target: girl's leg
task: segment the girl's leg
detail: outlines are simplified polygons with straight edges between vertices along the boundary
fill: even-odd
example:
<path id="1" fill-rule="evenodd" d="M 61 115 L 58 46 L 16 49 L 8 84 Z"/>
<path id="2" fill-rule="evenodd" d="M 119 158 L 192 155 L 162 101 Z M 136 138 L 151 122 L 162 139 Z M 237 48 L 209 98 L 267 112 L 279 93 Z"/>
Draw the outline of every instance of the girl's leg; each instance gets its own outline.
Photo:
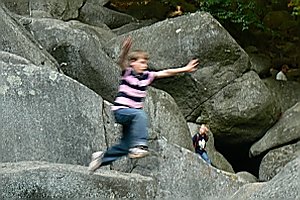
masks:
<path id="1" fill-rule="evenodd" d="M 130 147 L 141 146 L 148 146 L 148 119 L 146 113 L 142 110 L 137 110 L 134 114 L 134 116 L 130 126 L 130 132 L 131 138 Z"/>
<path id="2" fill-rule="evenodd" d="M 125 125 L 123 126 L 122 137 L 119 143 L 111 147 L 105 152 L 97 152 L 95 156 L 89 165 L 89 169 L 90 173 L 92 173 L 97 169 L 102 166 L 108 165 L 109 164 L 125 155 L 127 155 L 129 152 L 129 145 L 128 141 L 129 141 L 128 137 L 129 135 L 128 133 L 129 127 Z"/>
<path id="3" fill-rule="evenodd" d="M 101 166 L 103 166 L 107 165 L 120 158 L 123 156 L 127 155 L 129 152 L 129 135 L 128 133 L 129 127 L 125 125 L 123 126 L 122 137 L 119 143 L 109 148 L 104 154 L 102 160 Z"/>
<path id="4" fill-rule="evenodd" d="M 201 155 L 201 156 L 207 163 L 211 165 L 211 162 L 208 156 L 207 152 L 204 151 Z"/>
<path id="5" fill-rule="evenodd" d="M 111 147 L 103 154 L 94 160 L 90 163 L 89 170 L 92 172 L 101 166 L 104 166 L 109 164 L 123 156 L 129 153 L 129 157 L 134 158 L 138 158 L 143 157 L 149 154 L 147 150 L 136 148 L 131 148 L 137 146 L 147 146 L 148 133 L 147 128 L 147 116 L 143 110 L 139 109 L 125 108 L 127 109 L 122 109 L 114 111 L 115 118 L 117 123 L 123 125 L 123 132 L 122 137 L 119 144 L 115 145 Z"/>
<path id="6" fill-rule="evenodd" d="M 146 156 L 149 155 L 148 146 L 147 148 L 148 136 L 148 132 L 147 128 L 148 124 L 148 120 L 146 114 L 143 110 L 139 109 L 134 109 L 130 108 L 128 109 L 122 109 L 115 112 L 116 120 L 119 123 L 124 125 L 122 126 L 128 126 L 128 137 L 126 138 L 126 142 L 127 142 L 130 149 L 129 150 L 129 155 L 127 155 L 131 158 L 141 158 Z"/>
<path id="7" fill-rule="evenodd" d="M 148 129 L 147 131 L 148 125 L 148 120 L 145 112 L 141 109 L 135 109 L 130 108 L 126 109 L 122 109 L 115 111 L 115 115 L 117 123 L 119 123 L 123 125 L 128 126 L 128 136 L 125 141 L 129 143 L 129 147 L 140 146 L 147 146 L 148 134 Z"/>

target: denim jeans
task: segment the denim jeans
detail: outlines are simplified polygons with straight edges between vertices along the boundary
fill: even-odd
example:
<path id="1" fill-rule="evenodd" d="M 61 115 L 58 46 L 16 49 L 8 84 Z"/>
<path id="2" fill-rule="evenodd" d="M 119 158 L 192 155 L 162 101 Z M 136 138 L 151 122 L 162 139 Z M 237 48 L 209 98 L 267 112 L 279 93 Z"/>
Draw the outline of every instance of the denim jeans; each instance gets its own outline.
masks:
<path id="1" fill-rule="evenodd" d="M 202 151 L 202 153 L 199 153 L 199 154 L 203 160 L 207 161 L 205 162 L 208 163 L 210 166 L 211 164 L 211 160 L 210 160 L 206 151 Z"/>
<path id="2" fill-rule="evenodd" d="M 140 145 L 147 146 L 148 132 L 148 121 L 146 113 L 142 109 L 126 108 L 114 110 L 115 121 L 123 126 L 122 135 L 119 143 L 109 148 L 105 153 L 103 157 L 101 166 L 107 165 L 121 157 L 127 155 L 129 152 L 129 148 Z"/>

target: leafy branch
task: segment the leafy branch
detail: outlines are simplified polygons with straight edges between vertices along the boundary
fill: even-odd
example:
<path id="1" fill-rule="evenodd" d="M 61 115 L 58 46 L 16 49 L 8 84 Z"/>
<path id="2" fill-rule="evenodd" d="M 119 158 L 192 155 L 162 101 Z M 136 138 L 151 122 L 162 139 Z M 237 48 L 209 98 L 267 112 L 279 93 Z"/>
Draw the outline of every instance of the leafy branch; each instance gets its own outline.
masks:
<path id="1" fill-rule="evenodd" d="M 292 0 L 288 3 L 288 7 L 292 7 L 293 9 L 293 10 L 292 14 L 296 16 L 298 16 L 300 13 L 300 0 Z"/>

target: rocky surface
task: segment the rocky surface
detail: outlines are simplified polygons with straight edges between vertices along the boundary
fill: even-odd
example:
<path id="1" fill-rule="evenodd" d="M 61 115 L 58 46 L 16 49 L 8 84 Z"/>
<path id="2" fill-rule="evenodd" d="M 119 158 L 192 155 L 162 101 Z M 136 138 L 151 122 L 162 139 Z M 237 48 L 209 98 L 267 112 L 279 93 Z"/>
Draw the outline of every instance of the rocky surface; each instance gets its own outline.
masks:
<path id="1" fill-rule="evenodd" d="M 299 141 L 300 135 L 300 130 L 299 132 L 300 124 L 300 102 L 299 102 L 285 112 L 283 114 L 277 123 L 269 129 L 265 135 L 259 140 L 252 145 L 250 149 L 250 154 L 254 156 L 258 155 L 264 152 L 273 148 L 288 144 L 295 141 Z"/>
<path id="2" fill-rule="evenodd" d="M 299 102 L 297 84 L 262 80 L 266 67 L 263 60 L 250 60 L 247 54 L 215 19 L 207 13 L 199 12 L 170 19 L 136 28 L 123 28 L 125 34 L 117 36 L 113 30 L 136 21 L 133 17 L 101 7 L 108 2 L 100 0 L 76 1 L 72 3 L 68 0 L 20 1 L 5 0 L 0 2 L 0 103 L 1 124 L 0 159 L 0 198 L 25 198 L 29 199 L 44 198 L 120 198 L 143 199 L 299 199 L 299 186 L 298 121 Z M 200 58 L 199 70 L 191 74 L 184 74 L 168 79 L 156 81 L 146 100 L 145 109 L 149 116 L 149 146 L 151 155 L 142 159 L 131 159 L 124 157 L 111 165 L 102 168 L 92 175 L 87 174 L 87 166 L 92 152 L 105 149 L 119 140 L 121 127 L 116 124 L 110 110 L 111 102 L 117 89 L 119 70 L 115 62 L 118 55 L 121 41 L 130 34 L 134 41 L 134 48 L 141 48 L 150 52 L 150 69 L 157 70 L 186 64 L 190 59 L 196 57 Z M 258 183 L 256 177 L 247 172 L 234 173 L 233 167 L 221 153 L 225 149 L 215 149 L 216 142 L 226 148 L 231 148 L 236 155 L 243 153 L 233 145 L 245 146 L 253 144 L 250 150 L 251 156 L 266 154 L 261 163 L 259 181 L 266 181 Z M 208 145 L 208 150 L 214 166 L 209 166 L 193 152 L 191 137 L 195 127 L 204 122 L 211 126 L 211 138 Z M 26 16 L 20 16 L 10 13 L 4 6 L 4 2 L 12 11 Z"/>
<path id="3" fill-rule="evenodd" d="M 30 61 L 34 64 L 40 66 L 44 66 L 47 68 L 57 69 L 58 65 L 56 60 L 41 46 L 32 37 L 29 32 L 14 19 L 8 9 L 2 6 L 1 5 L 2 2 L 0 2 L 0 44 L 1 44 L 0 49 L 2 51 L 9 52 L 20 56 L 25 58 Z"/>

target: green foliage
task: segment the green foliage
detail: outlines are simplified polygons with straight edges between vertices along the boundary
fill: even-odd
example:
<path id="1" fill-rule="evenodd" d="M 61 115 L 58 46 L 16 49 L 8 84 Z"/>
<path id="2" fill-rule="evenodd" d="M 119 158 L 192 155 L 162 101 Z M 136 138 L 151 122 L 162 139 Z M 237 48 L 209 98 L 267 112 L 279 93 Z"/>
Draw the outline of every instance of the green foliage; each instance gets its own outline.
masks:
<path id="1" fill-rule="evenodd" d="M 168 5 L 171 7 L 175 7 L 176 5 L 180 5 L 184 13 L 191 12 L 198 10 L 209 12 L 213 16 L 219 21 L 223 24 L 227 23 L 232 23 L 240 26 L 242 30 L 248 29 L 251 27 L 271 31 L 263 25 L 262 20 L 265 14 L 265 6 L 256 2 L 262 2 L 264 1 L 250 0 L 159 0 L 160 2 Z M 300 15 L 300 0 L 289 0 L 288 6 L 293 8 L 293 15 Z M 271 4 L 285 4 L 280 0 L 271 0 Z"/>
<path id="2" fill-rule="evenodd" d="M 256 5 L 254 0 L 160 0 L 161 2 L 169 5 L 174 7 L 177 5 L 181 5 L 184 12 L 193 12 L 199 10 L 208 12 L 212 15 L 221 23 L 230 22 L 237 24 L 241 24 L 242 30 L 248 29 L 251 24 L 257 27 L 262 27 L 262 24 L 258 16 L 259 10 Z"/>
<path id="3" fill-rule="evenodd" d="M 254 1 L 236 0 L 199 0 L 199 9 L 210 13 L 217 19 L 222 22 L 231 22 L 235 24 L 240 24 L 242 28 L 242 30 L 247 29 L 248 29 L 250 25 L 251 25 L 262 28 L 263 27 L 258 15 L 259 11 L 257 6 Z"/>
<path id="4" fill-rule="evenodd" d="M 293 9 L 293 10 L 292 14 L 298 16 L 300 13 L 300 0 L 291 0 L 288 5 L 288 7 L 292 7 Z"/>

